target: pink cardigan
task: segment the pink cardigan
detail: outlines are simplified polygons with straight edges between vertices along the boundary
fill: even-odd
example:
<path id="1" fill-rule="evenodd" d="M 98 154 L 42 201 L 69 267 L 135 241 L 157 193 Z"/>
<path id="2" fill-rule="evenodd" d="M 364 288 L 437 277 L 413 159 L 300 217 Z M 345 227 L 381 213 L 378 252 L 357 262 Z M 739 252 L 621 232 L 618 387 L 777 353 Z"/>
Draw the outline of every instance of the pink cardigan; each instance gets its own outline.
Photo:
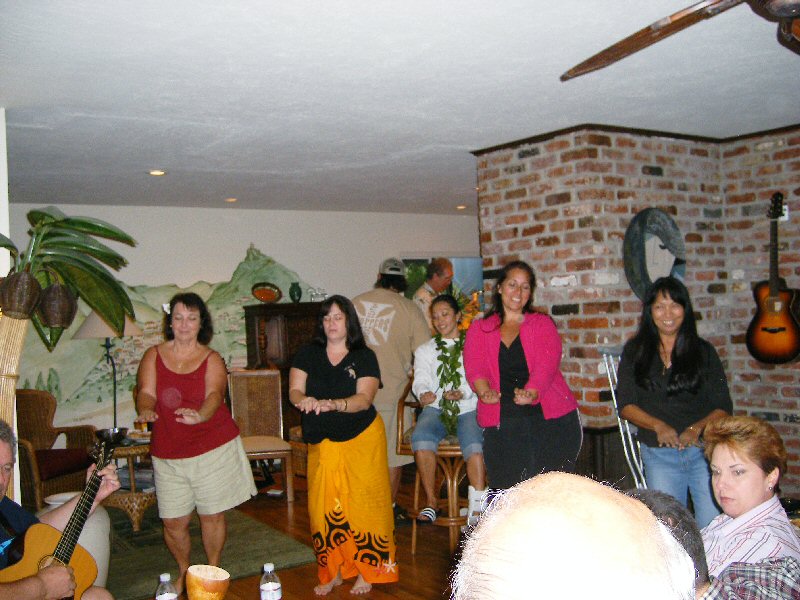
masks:
<path id="1" fill-rule="evenodd" d="M 520 328 L 520 338 L 530 374 L 525 389 L 536 389 L 545 419 L 557 418 L 577 409 L 577 403 L 559 369 L 562 349 L 561 339 L 551 318 L 547 315 L 527 312 Z M 474 389 L 473 382 L 477 379 L 486 379 L 493 390 L 500 390 L 499 354 L 501 341 L 500 320 L 496 314 L 486 319 L 480 319 L 473 322 L 467 332 L 463 354 L 463 359 L 467 380 Z M 477 410 L 485 413 L 488 406 L 479 399 Z M 496 420 L 499 425 L 499 411 Z"/>

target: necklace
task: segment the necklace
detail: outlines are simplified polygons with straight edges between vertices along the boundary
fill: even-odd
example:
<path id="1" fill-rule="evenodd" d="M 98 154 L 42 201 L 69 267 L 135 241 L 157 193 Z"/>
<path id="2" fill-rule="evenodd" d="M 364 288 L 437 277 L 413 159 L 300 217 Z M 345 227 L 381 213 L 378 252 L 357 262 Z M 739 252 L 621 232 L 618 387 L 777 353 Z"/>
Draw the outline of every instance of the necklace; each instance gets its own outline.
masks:
<path id="1" fill-rule="evenodd" d="M 177 346 L 173 345 L 172 349 L 172 353 L 176 366 L 176 372 L 182 373 L 184 369 L 184 365 L 191 365 L 195 361 L 197 354 L 197 348 L 192 348 L 188 350 L 183 354 L 180 353 Z"/>
<path id="2" fill-rule="evenodd" d="M 663 347 L 659 347 L 659 352 L 662 363 L 662 375 L 666 374 L 666 371 L 671 368 L 671 353 L 667 352 Z"/>

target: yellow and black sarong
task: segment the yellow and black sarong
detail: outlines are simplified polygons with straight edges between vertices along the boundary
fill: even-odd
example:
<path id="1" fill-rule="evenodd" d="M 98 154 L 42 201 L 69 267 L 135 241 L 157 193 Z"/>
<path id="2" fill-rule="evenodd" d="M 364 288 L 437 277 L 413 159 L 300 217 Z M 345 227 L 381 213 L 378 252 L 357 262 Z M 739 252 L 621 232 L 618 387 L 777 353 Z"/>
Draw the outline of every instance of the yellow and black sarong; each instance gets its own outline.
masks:
<path id="1" fill-rule="evenodd" d="M 308 504 L 313 545 L 317 561 L 319 581 L 323 584 L 330 582 L 340 570 L 344 580 L 361 574 L 367 583 L 388 583 L 398 581 L 394 525 L 389 478 L 384 425 L 379 414 L 371 425 L 354 439 L 343 442 L 324 440 L 318 444 L 310 444 L 308 454 Z"/>

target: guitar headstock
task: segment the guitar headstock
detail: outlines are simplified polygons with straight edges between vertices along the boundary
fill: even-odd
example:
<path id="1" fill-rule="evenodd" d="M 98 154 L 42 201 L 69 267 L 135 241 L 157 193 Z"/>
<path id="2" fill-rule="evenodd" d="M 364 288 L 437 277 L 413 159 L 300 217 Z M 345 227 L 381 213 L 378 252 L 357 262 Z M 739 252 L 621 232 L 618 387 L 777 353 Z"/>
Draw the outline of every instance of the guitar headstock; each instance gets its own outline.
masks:
<path id="1" fill-rule="evenodd" d="M 768 212 L 768 218 L 771 220 L 778 220 L 783 214 L 783 203 L 784 197 L 782 193 L 776 192 L 771 199 L 771 203 L 770 208 Z"/>
<path id="2" fill-rule="evenodd" d="M 113 458 L 114 446 L 110 444 L 107 449 L 105 441 L 98 441 L 92 450 L 91 455 L 96 465 L 96 471 L 99 471 L 109 464 Z"/>

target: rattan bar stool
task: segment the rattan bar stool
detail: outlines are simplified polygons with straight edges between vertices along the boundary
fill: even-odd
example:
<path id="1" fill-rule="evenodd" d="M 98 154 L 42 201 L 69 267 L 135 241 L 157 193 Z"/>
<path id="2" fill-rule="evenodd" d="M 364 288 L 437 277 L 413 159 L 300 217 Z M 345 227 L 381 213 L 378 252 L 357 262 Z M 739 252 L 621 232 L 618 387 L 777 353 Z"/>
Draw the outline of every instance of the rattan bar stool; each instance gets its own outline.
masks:
<path id="1" fill-rule="evenodd" d="M 440 491 L 443 485 L 446 489 L 446 498 L 440 499 L 438 509 L 445 509 L 447 514 L 439 516 L 433 523 L 434 526 L 449 527 L 449 552 L 454 553 L 458 544 L 461 528 L 466 525 L 467 516 L 461 514 L 461 509 L 467 506 L 467 500 L 459 496 L 458 489 L 460 483 L 466 475 L 466 467 L 458 440 L 456 436 L 448 436 L 440 442 L 437 451 L 437 477 L 436 486 Z M 411 437 L 416 419 L 412 418 L 413 422 L 410 427 L 406 423 L 406 413 L 421 406 L 416 400 L 407 399 L 411 388 L 411 379 L 402 396 L 398 399 L 397 416 L 397 454 L 413 456 Z M 411 553 L 415 555 L 418 523 L 416 519 L 420 511 L 421 479 L 418 470 L 415 477 L 413 505 L 410 515 L 412 519 L 412 540 Z"/>

